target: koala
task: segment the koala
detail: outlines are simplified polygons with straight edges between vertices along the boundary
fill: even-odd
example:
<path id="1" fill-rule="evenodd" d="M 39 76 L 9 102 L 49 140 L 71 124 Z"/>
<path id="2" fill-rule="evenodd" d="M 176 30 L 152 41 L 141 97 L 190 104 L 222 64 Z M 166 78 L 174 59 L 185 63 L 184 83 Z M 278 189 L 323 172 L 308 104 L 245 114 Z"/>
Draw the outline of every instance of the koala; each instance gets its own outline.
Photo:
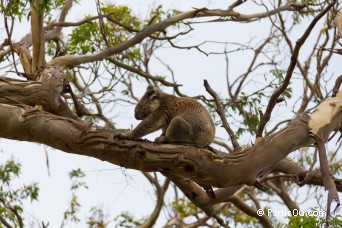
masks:
<path id="1" fill-rule="evenodd" d="M 162 133 L 160 137 L 156 138 L 154 142 L 161 143 L 183 143 L 192 144 L 205 147 L 211 144 L 215 136 L 215 126 L 211 116 L 205 107 L 194 99 L 177 97 L 163 92 L 156 86 L 149 85 L 145 93 L 135 107 L 135 118 L 138 120 L 142 120 L 132 131 L 116 134 L 114 138 L 121 139 L 136 139 L 160 129 L 162 129 Z"/>

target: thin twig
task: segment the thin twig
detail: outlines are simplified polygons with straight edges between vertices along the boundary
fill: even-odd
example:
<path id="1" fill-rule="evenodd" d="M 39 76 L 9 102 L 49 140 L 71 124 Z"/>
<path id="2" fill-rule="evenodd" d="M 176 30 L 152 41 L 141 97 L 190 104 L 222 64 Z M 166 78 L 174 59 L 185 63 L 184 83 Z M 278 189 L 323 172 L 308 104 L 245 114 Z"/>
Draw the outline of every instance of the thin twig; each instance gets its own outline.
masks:
<path id="1" fill-rule="evenodd" d="M 13 5 L 12 1 L 10 1 L 9 5 L 10 3 L 11 15 L 10 13 L 11 23 L 10 27 L 9 29 L 8 23 L 8 19 L 6 15 L 6 13 L 3 13 L 5 29 L 8 39 L 7 37 L 8 44 L 10 46 L 11 54 L 13 61 L 13 65 L 17 74 L 17 75 L 21 75 L 18 72 L 14 55 L 15 51 L 13 44 L 11 40 L 12 35 L 14 26 L 14 15 L 12 11 L 13 11 L 12 5 Z M 2 0 L 1 2 L 2 6 L 2 10 L 4 11 L 4 4 Z M 7 42 L 3 42 L 6 44 Z"/>
<path id="2" fill-rule="evenodd" d="M 224 112 L 224 111 L 221 104 L 220 105 L 220 100 L 217 94 L 210 86 L 207 80 L 204 80 L 204 85 L 206 89 L 206 90 L 214 99 L 216 106 L 217 113 L 218 113 L 221 119 L 223 127 L 224 127 L 228 134 L 232 142 L 234 149 L 234 151 L 240 151 L 241 149 L 241 148 L 237 140 L 237 138 L 235 134 L 231 128 L 230 127 L 225 117 Z"/>
<path id="3" fill-rule="evenodd" d="M 296 65 L 300 49 L 305 42 L 306 40 L 309 36 L 312 30 L 316 24 L 330 9 L 337 1 L 338 0 L 335 0 L 330 4 L 315 17 L 310 24 L 300 39 L 297 40 L 295 47 L 292 54 L 290 63 L 287 70 L 285 78 L 283 82 L 279 87 L 272 95 L 269 100 L 266 110 L 263 116 L 261 117 L 259 125 L 257 130 L 256 137 L 256 138 L 261 137 L 265 127 L 268 121 L 270 120 L 271 114 L 276 104 L 279 97 L 286 89 L 289 84 L 292 77 L 293 72 Z"/>

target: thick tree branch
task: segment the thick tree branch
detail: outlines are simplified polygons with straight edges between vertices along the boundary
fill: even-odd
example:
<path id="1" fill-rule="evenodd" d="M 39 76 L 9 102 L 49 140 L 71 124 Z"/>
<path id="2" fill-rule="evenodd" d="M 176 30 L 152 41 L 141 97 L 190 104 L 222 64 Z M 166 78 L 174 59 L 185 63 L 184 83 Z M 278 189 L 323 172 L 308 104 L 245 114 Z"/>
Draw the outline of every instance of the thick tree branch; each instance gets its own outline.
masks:
<path id="1" fill-rule="evenodd" d="M 185 19 L 194 17 L 198 10 L 192 10 L 187 12 L 181 13 L 157 24 L 151 25 L 147 27 L 138 33 L 132 38 L 118 45 L 99 52 L 94 54 L 75 56 L 68 56 L 70 55 L 58 57 L 50 61 L 49 64 L 64 65 L 78 65 L 84 63 L 103 60 L 103 59 L 107 58 L 112 55 L 119 53 L 139 43 L 147 37 L 151 35 L 155 32 L 163 30 L 169 26 L 175 23 Z"/>
<path id="2" fill-rule="evenodd" d="M 228 187 L 244 184 L 253 185 L 259 176 L 269 172 L 274 165 L 296 149 L 312 144 L 314 140 L 309 133 L 320 129 L 322 139 L 327 140 L 331 132 L 339 129 L 342 119 L 342 100 L 339 96 L 322 103 L 313 114 L 316 118 L 312 119 L 307 115 L 301 115 L 294 119 L 289 125 L 279 132 L 264 139 L 252 147 L 237 153 L 227 154 L 189 146 L 167 144 L 161 145 L 146 142 L 122 140 L 113 140 L 115 131 L 87 125 L 67 118 L 55 116 L 51 114 L 30 109 L 26 106 L 20 107 L 1 105 L 0 122 L 4 124 L 0 125 L 0 136 L 11 139 L 24 140 L 42 143 L 67 152 L 90 156 L 129 168 L 146 171 L 152 171 L 169 172 L 189 178 L 202 186 Z M 321 114 L 325 117 L 325 121 L 317 120 Z M 318 108 L 324 105 L 324 109 Z"/>
<path id="3" fill-rule="evenodd" d="M 0 102 L 10 104 L 17 103 L 21 103 L 33 106 L 38 105 L 42 105 L 50 109 L 56 109 L 59 105 L 58 97 L 62 89 L 62 85 L 57 78 L 57 74 L 61 72 L 57 71 L 47 71 L 50 69 L 46 69 L 46 73 L 41 74 L 48 74 L 52 77 L 46 80 L 32 81 L 26 81 L 16 80 L 8 78 L 0 78 L 0 95 L 1 93 Z"/>
<path id="4" fill-rule="evenodd" d="M 0 137 L 42 143 L 67 152 L 89 156 L 110 162 L 125 167 L 145 171 L 158 171 L 164 173 L 181 188 L 192 201 L 210 216 L 214 216 L 213 205 L 225 200 L 230 201 L 230 196 L 243 184 L 254 185 L 258 177 L 270 172 L 275 165 L 293 151 L 304 146 L 308 146 L 315 141 L 311 136 L 318 133 L 325 142 L 332 131 L 339 130 L 342 122 L 342 98 L 338 96 L 321 103 L 310 117 L 306 114 L 298 115 L 289 125 L 279 132 L 266 137 L 252 147 L 239 152 L 228 154 L 217 151 L 189 146 L 166 144 L 160 145 L 142 141 L 113 140 L 115 131 L 85 124 L 68 118 L 56 116 L 33 109 L 25 105 L 15 106 L 0 104 Z M 188 178 L 202 186 L 212 186 L 221 187 L 215 193 L 216 199 L 210 199 L 198 186 L 182 178 Z M 172 175 L 181 176 L 180 179 L 172 179 Z"/>
<path id="5" fill-rule="evenodd" d="M 60 95 L 63 89 L 63 82 L 65 76 L 61 68 L 51 67 L 46 67 L 36 78 L 37 81 L 24 81 L 1 77 L 0 80 L 0 102 L 6 104 L 19 104 L 19 103 L 33 106 L 37 105 L 41 105 L 45 110 L 57 115 L 63 116 L 78 120 L 78 117 L 73 113 L 65 102 L 61 99 Z"/>

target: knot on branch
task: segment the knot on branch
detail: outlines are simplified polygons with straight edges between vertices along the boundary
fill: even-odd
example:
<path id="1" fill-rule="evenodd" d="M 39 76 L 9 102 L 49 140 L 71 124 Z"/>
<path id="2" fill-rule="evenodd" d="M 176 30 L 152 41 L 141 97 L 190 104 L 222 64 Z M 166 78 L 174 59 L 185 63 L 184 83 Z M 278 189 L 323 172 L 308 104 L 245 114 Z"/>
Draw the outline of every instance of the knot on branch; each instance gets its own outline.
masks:
<path id="1" fill-rule="evenodd" d="M 173 159 L 172 164 L 172 166 L 177 169 L 179 170 L 183 170 L 184 172 L 191 173 L 197 173 L 198 169 L 198 165 L 193 161 L 188 159 L 184 159 L 184 156 L 182 155 L 178 155 Z"/>
<path id="2" fill-rule="evenodd" d="M 140 159 L 145 159 L 146 157 L 146 151 L 144 150 L 138 150 L 137 153 L 137 157 Z"/>
<path id="3" fill-rule="evenodd" d="M 202 8 L 193 8 L 195 9 L 193 17 L 195 17 L 199 16 L 199 14 L 204 12 L 208 10 L 208 8 L 204 7 Z"/>

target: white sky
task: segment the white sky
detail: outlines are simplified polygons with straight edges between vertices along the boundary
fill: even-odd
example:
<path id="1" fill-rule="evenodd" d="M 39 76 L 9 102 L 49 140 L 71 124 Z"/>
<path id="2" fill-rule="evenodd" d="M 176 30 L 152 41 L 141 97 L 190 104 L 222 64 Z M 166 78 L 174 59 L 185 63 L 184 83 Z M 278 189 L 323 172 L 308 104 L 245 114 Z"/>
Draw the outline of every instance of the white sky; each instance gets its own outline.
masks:
<path id="1" fill-rule="evenodd" d="M 27 212 L 40 221 L 50 222 L 50 227 L 59 227 L 65 210 L 71 197 L 69 189 L 71 185 L 68 176 L 68 172 L 73 169 L 80 168 L 86 172 L 89 189 L 78 194 L 81 203 L 84 208 L 82 212 L 86 215 L 91 206 L 102 205 L 107 213 L 114 217 L 123 211 L 128 211 L 139 218 L 143 216 L 148 216 L 154 206 L 155 197 L 149 183 L 139 172 L 132 170 L 124 170 L 117 166 L 88 157 L 70 154 L 47 148 L 50 165 L 51 176 L 48 176 L 44 146 L 37 144 L 0 139 L 0 147 L 3 152 L 0 158 L 1 163 L 12 157 L 21 162 L 23 166 L 20 183 L 39 182 L 40 191 L 39 202 L 28 205 Z M 225 71 L 225 62 L 223 56 L 211 56 L 207 57 L 194 50 L 184 51 L 166 49 L 159 52 L 159 56 L 165 60 L 173 68 L 178 82 L 184 85 L 183 91 L 190 95 L 206 94 L 203 84 L 203 79 L 207 78 L 211 86 L 224 95 L 226 86 Z M 184 42 L 198 43 L 205 40 L 228 41 L 232 42 L 244 40 L 248 41 L 251 37 L 259 36 L 269 31 L 264 31 L 261 23 L 256 22 L 251 25 L 244 25 L 237 23 L 217 23 L 198 25 L 192 35 L 192 39 Z M 115 1 L 119 4 L 123 3 L 130 5 L 138 15 L 145 18 L 147 10 L 161 2 L 165 8 L 169 7 L 181 10 L 189 10 L 193 7 L 198 8 L 206 7 L 211 8 L 225 8 L 234 1 L 202 1 L 198 0 L 176 1 L 132 1 Z M 78 20 L 91 11 L 95 14 L 95 5 L 93 1 L 83 1 L 74 7 L 66 21 Z M 120 118 L 115 120 L 119 128 L 129 128 L 131 124 L 136 125 L 132 111 L 133 107 L 119 110 Z M 28 27 L 25 22 L 16 25 L 14 37 L 18 39 L 29 32 Z M 230 73 L 235 76 L 241 73 L 239 69 L 245 58 L 231 59 L 230 66 L 234 66 Z M 158 67 L 156 62 L 156 67 L 151 69 L 153 73 L 165 73 L 165 68 Z M 218 136 L 226 140 L 227 136 L 223 130 L 218 128 Z M 284 114 L 279 110 L 278 117 L 284 115 L 291 119 L 288 113 Z M 145 89 L 144 85 L 137 95 L 141 95 Z M 255 10 L 240 8 L 246 12 Z M 172 199 L 171 195 L 167 197 L 167 202 Z M 83 222 L 79 227 L 85 227 Z M 0 35 L 2 41 L 4 35 Z M 76 227 L 74 223 L 71 227 Z"/>

